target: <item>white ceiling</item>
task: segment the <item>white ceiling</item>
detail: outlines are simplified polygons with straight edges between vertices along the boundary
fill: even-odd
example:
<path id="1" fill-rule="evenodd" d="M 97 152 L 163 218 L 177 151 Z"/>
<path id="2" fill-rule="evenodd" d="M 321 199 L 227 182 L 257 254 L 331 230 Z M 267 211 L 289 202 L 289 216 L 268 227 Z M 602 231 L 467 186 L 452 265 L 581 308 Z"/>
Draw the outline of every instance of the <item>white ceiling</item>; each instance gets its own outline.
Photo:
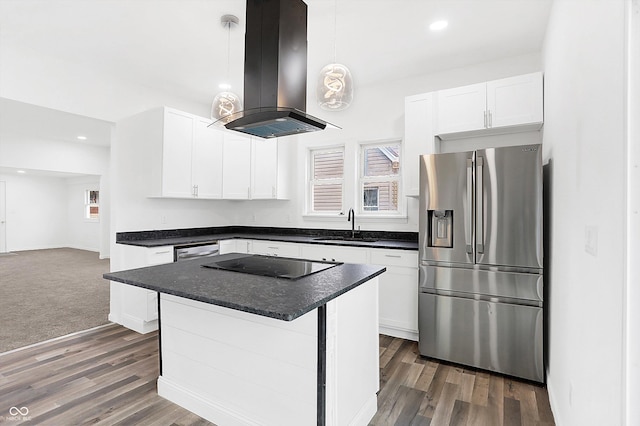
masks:
<path id="1" fill-rule="evenodd" d="M 15 49 L 24 49 L 74 66 L 184 98 L 197 103 L 210 104 L 221 82 L 229 79 L 235 91 L 241 95 L 243 82 L 245 0 L 0 0 L 0 43 Z M 336 59 L 351 68 L 356 88 L 493 60 L 540 51 L 552 0 L 308 0 L 308 84 L 315 84 L 315 76 L 325 64 L 333 61 L 335 40 Z M 223 14 L 234 14 L 240 18 L 240 25 L 229 32 L 219 24 Z M 449 27 L 440 33 L 429 32 L 428 25 L 436 19 L 448 19 Z"/>

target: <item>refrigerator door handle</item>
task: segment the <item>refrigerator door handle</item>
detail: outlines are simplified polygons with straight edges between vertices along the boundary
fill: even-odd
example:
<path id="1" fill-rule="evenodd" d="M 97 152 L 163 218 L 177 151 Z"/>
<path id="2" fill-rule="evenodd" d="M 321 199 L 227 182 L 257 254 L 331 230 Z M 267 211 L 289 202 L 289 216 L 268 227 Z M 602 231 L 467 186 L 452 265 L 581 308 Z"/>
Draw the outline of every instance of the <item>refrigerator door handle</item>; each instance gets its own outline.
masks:
<path id="1" fill-rule="evenodd" d="M 467 223 L 465 227 L 465 236 L 466 252 L 472 255 L 473 251 L 472 239 L 473 219 L 473 164 L 472 159 L 467 159 L 467 206 L 467 210 L 468 214 Z"/>
<path id="2" fill-rule="evenodd" d="M 476 199 L 477 204 L 476 213 L 477 220 L 476 223 L 476 247 L 477 253 L 484 253 L 484 235 L 483 226 L 484 226 L 483 209 L 483 157 L 476 157 L 476 192 L 477 190 Z"/>

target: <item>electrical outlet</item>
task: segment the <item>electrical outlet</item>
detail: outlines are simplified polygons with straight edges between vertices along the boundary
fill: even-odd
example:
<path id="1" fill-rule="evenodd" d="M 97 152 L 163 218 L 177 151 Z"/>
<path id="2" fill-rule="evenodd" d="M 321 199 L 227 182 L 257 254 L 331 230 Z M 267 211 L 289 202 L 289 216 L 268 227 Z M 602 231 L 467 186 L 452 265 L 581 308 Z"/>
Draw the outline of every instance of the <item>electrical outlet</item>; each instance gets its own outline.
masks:
<path id="1" fill-rule="evenodd" d="M 287 214 L 286 218 L 286 222 L 289 223 L 291 223 L 291 215 L 289 214 Z"/>
<path id="2" fill-rule="evenodd" d="M 252 214 L 252 222 L 255 223 L 256 221 L 256 214 L 254 214 L 256 213 Z"/>
<path id="3" fill-rule="evenodd" d="M 162 215 L 160 217 L 160 223 L 162 224 L 166 224 L 167 222 L 166 216 Z"/>
<path id="4" fill-rule="evenodd" d="M 593 256 L 597 256 L 598 240 L 598 226 L 585 226 L 585 251 Z"/>

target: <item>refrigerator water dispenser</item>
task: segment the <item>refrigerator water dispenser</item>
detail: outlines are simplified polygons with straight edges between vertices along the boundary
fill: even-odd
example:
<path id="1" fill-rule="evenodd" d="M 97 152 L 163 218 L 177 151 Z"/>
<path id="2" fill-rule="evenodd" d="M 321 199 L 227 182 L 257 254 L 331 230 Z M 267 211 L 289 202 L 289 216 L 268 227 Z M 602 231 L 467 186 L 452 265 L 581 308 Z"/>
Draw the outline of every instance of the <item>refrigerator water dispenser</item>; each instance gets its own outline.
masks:
<path id="1" fill-rule="evenodd" d="M 433 247 L 453 248 L 453 210 L 428 210 L 429 222 L 429 236 L 430 234 L 429 245 Z"/>

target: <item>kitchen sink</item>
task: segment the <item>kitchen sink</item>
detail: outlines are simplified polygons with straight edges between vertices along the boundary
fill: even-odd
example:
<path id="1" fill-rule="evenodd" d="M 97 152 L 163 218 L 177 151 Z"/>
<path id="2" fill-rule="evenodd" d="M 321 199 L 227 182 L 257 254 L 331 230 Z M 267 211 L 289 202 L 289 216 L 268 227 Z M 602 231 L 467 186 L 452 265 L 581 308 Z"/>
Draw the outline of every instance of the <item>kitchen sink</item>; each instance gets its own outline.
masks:
<path id="1" fill-rule="evenodd" d="M 359 237 L 348 237 L 332 236 L 328 236 L 326 237 L 322 237 L 314 238 L 315 241 L 339 241 L 362 242 L 376 242 L 379 240 L 375 239 Z"/>

